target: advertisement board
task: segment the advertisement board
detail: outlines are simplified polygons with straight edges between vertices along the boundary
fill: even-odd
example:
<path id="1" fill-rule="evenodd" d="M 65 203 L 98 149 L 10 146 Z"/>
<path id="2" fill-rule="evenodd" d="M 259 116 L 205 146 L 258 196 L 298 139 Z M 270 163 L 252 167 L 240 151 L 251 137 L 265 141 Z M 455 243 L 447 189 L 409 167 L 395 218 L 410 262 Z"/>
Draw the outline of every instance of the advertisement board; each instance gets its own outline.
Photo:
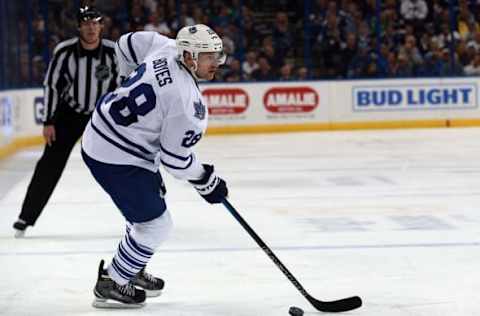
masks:
<path id="1" fill-rule="evenodd" d="M 395 79 L 340 81 L 269 82 L 227 83 L 201 83 L 200 88 L 208 106 L 209 118 L 209 126 L 208 133 L 250 133 L 288 131 L 371 128 L 451 126 L 480 126 L 479 78 L 465 77 L 464 78 L 424 79 Z M 36 143 L 40 139 L 44 112 L 43 89 L 26 89 L 0 92 L 0 148 L 12 140 L 37 138 Z"/>
<path id="2" fill-rule="evenodd" d="M 14 100 L 12 96 L 8 94 L 0 94 L 0 146 L 4 146 L 12 141 L 14 133 Z"/>

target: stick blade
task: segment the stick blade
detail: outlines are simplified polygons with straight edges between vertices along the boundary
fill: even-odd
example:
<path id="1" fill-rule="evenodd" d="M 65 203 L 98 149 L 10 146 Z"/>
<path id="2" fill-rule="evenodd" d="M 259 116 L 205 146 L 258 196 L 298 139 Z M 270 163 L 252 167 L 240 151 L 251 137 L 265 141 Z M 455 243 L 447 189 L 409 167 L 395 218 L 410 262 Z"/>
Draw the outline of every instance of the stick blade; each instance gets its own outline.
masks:
<path id="1" fill-rule="evenodd" d="M 322 312 L 332 312 L 330 313 L 344 312 L 356 309 L 362 306 L 362 301 L 359 296 L 355 296 L 342 299 L 334 301 L 320 301 L 316 299 L 309 295 L 308 295 L 307 299 L 316 309 Z"/>

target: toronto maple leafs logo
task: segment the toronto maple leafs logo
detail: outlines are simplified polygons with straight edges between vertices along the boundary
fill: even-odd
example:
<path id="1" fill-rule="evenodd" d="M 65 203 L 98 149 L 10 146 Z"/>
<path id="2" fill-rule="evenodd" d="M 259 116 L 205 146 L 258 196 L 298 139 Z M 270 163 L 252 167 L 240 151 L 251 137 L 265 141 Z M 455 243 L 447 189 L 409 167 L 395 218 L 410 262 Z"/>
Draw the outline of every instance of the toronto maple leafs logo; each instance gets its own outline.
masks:
<path id="1" fill-rule="evenodd" d="M 195 110 L 194 116 L 200 120 L 203 120 L 205 117 L 206 110 L 205 105 L 202 104 L 201 100 L 197 101 L 199 102 L 193 102 L 194 108 L 194 112 Z"/>

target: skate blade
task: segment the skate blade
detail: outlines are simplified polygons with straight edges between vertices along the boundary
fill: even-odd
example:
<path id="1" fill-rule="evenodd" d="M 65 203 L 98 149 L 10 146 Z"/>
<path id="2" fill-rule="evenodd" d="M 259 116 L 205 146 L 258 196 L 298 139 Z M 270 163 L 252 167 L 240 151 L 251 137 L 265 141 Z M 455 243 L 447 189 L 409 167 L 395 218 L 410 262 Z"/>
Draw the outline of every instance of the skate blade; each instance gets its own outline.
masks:
<path id="1" fill-rule="evenodd" d="M 25 230 L 21 230 L 15 229 L 15 232 L 14 237 L 17 238 L 24 238 L 25 236 Z"/>
<path id="2" fill-rule="evenodd" d="M 92 301 L 92 306 L 96 308 L 107 309 L 136 309 L 141 308 L 146 304 L 144 303 L 128 304 L 119 302 L 114 300 L 95 298 L 93 302 Z"/>
<path id="3" fill-rule="evenodd" d="M 145 293 L 146 293 L 146 297 L 152 298 L 150 297 L 156 297 L 161 296 L 162 292 L 162 290 L 148 290 L 144 289 Z"/>

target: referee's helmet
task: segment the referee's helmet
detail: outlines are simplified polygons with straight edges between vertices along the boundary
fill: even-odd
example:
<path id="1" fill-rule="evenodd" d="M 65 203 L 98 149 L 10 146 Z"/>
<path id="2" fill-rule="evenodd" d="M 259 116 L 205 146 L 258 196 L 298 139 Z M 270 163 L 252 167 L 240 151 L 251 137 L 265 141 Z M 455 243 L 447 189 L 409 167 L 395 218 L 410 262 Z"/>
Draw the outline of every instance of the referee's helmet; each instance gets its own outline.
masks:
<path id="1" fill-rule="evenodd" d="M 77 17 L 78 24 L 79 24 L 84 21 L 91 20 L 97 21 L 100 22 L 104 19 L 101 13 L 95 7 L 91 6 L 84 6 L 80 8 L 78 12 Z"/>

